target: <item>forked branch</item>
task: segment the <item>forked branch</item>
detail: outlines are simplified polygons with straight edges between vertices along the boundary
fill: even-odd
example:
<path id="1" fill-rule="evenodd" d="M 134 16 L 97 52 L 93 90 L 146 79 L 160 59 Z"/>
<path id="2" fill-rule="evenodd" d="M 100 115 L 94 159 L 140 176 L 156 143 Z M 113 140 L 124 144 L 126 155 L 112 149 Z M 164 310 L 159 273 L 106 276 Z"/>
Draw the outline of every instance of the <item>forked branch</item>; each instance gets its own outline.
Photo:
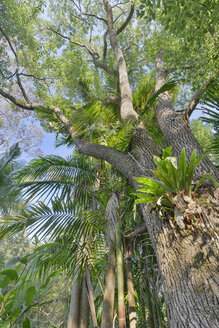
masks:
<path id="1" fill-rule="evenodd" d="M 106 64 L 106 60 L 102 62 L 100 62 L 98 61 L 99 57 L 99 54 L 86 45 L 79 42 L 73 40 L 69 37 L 54 29 L 50 26 L 49 25 L 48 29 L 57 35 L 67 40 L 71 43 L 75 45 L 85 49 L 87 52 L 92 58 L 94 65 L 98 68 L 100 68 L 104 70 L 109 74 L 111 75 L 115 75 L 115 72 Z M 106 43 L 105 46 L 106 48 Z M 106 53 L 106 50 L 105 51 Z"/>

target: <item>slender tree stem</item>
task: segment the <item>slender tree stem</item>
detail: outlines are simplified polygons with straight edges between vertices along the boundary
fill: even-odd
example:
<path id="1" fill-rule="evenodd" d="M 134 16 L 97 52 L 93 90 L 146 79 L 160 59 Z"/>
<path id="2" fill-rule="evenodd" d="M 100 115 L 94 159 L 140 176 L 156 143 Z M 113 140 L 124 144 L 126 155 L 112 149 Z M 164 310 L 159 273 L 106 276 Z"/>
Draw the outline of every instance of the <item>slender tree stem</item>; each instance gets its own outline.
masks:
<path id="1" fill-rule="evenodd" d="M 123 266 L 123 262 L 122 247 L 121 240 L 120 225 L 118 221 L 116 224 L 116 247 L 117 267 L 117 273 L 118 293 L 118 318 L 119 328 L 125 328 L 126 326 L 125 309 L 124 290 L 124 281 Z"/>
<path id="2" fill-rule="evenodd" d="M 137 324 L 137 317 L 135 303 L 134 286 L 133 282 L 132 269 L 132 265 L 131 260 L 132 256 L 132 252 L 130 249 L 130 242 L 129 244 L 127 240 L 125 246 L 126 265 L 127 283 L 128 296 L 129 310 L 129 322 L 130 328 L 136 328 Z"/>

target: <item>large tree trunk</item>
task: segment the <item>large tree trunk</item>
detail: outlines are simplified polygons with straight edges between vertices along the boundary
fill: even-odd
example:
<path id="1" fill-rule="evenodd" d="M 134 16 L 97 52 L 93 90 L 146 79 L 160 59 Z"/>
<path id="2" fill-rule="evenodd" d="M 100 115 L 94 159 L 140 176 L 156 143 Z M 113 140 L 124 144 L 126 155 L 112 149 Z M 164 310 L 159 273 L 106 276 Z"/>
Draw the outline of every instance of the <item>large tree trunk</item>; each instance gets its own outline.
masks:
<path id="1" fill-rule="evenodd" d="M 143 215 L 154 247 L 162 276 L 165 292 L 165 300 L 170 328 L 205 328 L 210 327 L 214 328 L 218 327 L 217 311 L 218 303 L 217 261 L 216 257 L 218 253 L 218 241 L 216 235 L 216 204 L 218 204 L 218 192 L 209 189 L 202 200 L 209 200 L 209 207 L 202 213 L 208 226 L 207 228 L 201 227 L 201 223 L 193 230 L 189 228 L 180 231 L 169 219 L 160 217 L 155 210 L 151 212 L 150 207 L 145 204 L 141 206 Z M 148 147 L 145 149 L 146 144 L 144 138 L 140 138 L 144 130 L 138 129 L 133 138 L 132 144 L 134 148 L 131 151 L 135 156 L 139 163 L 139 177 L 144 169 L 147 176 L 152 176 L 151 170 L 151 162 L 146 160 L 149 153 Z M 203 172 L 203 167 L 208 173 L 211 163 L 208 167 L 208 160 L 205 167 L 202 163 L 201 171 Z M 216 170 L 212 170 L 213 174 Z"/>
<path id="2" fill-rule="evenodd" d="M 205 154 L 202 148 L 194 136 L 186 120 L 183 115 L 177 114 L 171 104 L 169 93 L 167 91 L 159 95 L 159 100 L 156 106 L 156 113 L 158 122 L 166 141 L 168 146 L 172 146 L 173 154 L 179 156 L 184 147 L 188 158 L 190 158 L 192 151 L 196 148 L 198 156 L 199 155 Z M 200 178 L 206 173 L 211 173 L 215 178 L 219 179 L 218 171 L 211 162 L 207 156 L 200 162 L 200 163 L 196 171 L 196 178 Z M 156 61 L 156 85 L 155 89 L 157 90 L 161 87 L 166 83 L 167 70 L 162 66 L 162 51 L 160 51 L 157 56 Z"/>
<path id="3" fill-rule="evenodd" d="M 214 208 L 218 202 L 218 192 L 214 192 L 215 198 L 210 196 L 209 192 L 201 199 L 213 202 L 204 213 L 208 227 L 204 228 L 199 226 L 193 231 L 188 228 L 181 231 L 175 226 L 171 225 L 168 221 L 158 216 L 156 212 L 151 214 L 147 206 L 142 206 L 143 214 L 148 227 L 149 233 L 153 242 L 162 276 L 165 290 L 165 299 L 169 323 L 169 327 L 173 328 L 177 327 L 182 328 L 205 328 L 209 327 L 214 328 L 218 327 L 218 313 L 216 313 L 218 308 L 218 263 L 217 259 L 218 249 L 218 240 L 215 234 L 216 228 L 216 208 Z"/>

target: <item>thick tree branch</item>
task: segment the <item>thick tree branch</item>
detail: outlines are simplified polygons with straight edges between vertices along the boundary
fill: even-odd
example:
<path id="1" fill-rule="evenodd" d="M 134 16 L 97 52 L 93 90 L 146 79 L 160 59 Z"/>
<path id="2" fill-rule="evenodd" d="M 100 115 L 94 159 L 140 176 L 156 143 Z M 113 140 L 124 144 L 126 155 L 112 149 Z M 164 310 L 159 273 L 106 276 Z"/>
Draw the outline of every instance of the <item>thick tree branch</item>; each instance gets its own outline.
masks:
<path id="1" fill-rule="evenodd" d="M 2 89 L 0 87 L 0 95 L 6 99 L 10 100 L 13 104 L 21 108 L 29 110 L 33 110 L 39 108 L 43 108 L 46 107 L 40 104 L 29 103 L 25 103 L 19 100 L 13 96 L 7 93 Z"/>
<path id="2" fill-rule="evenodd" d="M 156 79 L 155 92 L 159 90 L 166 82 L 166 78 L 168 73 L 167 69 L 163 66 L 162 62 L 163 50 L 161 49 L 158 53 L 156 59 L 155 65 L 156 71 Z M 171 104 L 170 97 L 168 91 L 164 91 L 166 92 L 161 93 L 158 98 L 159 100 L 156 105 L 156 111 L 158 116 L 160 114 L 158 113 L 163 113 L 165 115 L 175 115 L 175 113 L 174 109 Z"/>
<path id="3" fill-rule="evenodd" d="M 79 139 L 77 138 L 72 126 L 68 120 L 65 116 L 60 108 L 51 105 L 50 109 L 52 109 L 60 120 L 65 126 L 67 130 L 75 144 L 78 150 L 81 154 L 94 157 L 97 159 L 101 159 L 106 161 L 111 164 L 120 172 L 129 179 L 133 186 L 136 186 L 136 182 L 133 178 L 133 176 L 138 176 L 138 172 L 139 170 L 134 160 L 127 155 L 111 147 L 106 146 L 97 144 L 91 143 L 85 140 Z"/>
<path id="4" fill-rule="evenodd" d="M 133 231 L 125 235 L 125 238 L 130 239 L 131 239 L 138 236 L 140 234 L 142 234 L 147 231 L 147 227 L 146 224 L 143 224 L 143 225 L 137 228 Z"/>
<path id="5" fill-rule="evenodd" d="M 130 21 L 134 13 L 134 6 L 132 3 L 130 10 L 130 12 L 127 18 L 123 24 L 117 29 L 116 34 L 117 35 L 120 33 L 126 28 Z"/>
<path id="6" fill-rule="evenodd" d="M 119 79 L 121 98 L 121 102 L 120 113 L 122 120 L 128 120 L 132 119 L 136 120 L 138 119 L 138 115 L 134 109 L 133 107 L 132 98 L 132 93 L 129 82 L 128 77 L 127 69 L 124 57 L 117 40 L 116 36 L 116 32 L 113 27 L 113 17 L 112 8 L 108 0 L 103 0 L 103 2 L 107 15 L 108 30 L 109 32 L 111 46 L 114 52 L 118 67 L 119 73 Z"/>
<path id="7" fill-rule="evenodd" d="M 24 103 L 20 101 L 11 95 L 5 92 L 0 88 L 0 93 L 4 98 L 9 100 L 15 105 L 21 108 L 29 110 L 35 110 L 41 108 L 45 109 L 49 109 L 55 113 L 58 118 L 63 124 L 74 142 L 79 152 L 84 155 L 95 157 L 95 158 L 104 160 L 111 164 L 120 172 L 129 179 L 133 186 L 136 186 L 136 181 L 132 178 L 139 175 L 139 170 L 134 160 L 127 154 L 125 154 L 111 147 L 106 146 L 97 144 L 94 144 L 76 137 L 76 133 L 74 130 L 67 117 L 66 117 L 61 109 L 55 106 L 47 106 L 39 104 L 32 104 Z"/>
<path id="8" fill-rule="evenodd" d="M 76 145 L 79 152 L 80 153 L 84 155 L 95 157 L 95 158 L 104 160 L 111 164 L 120 172 L 126 177 L 127 177 L 132 184 L 136 186 L 136 182 L 133 178 L 133 176 L 139 175 L 139 170 L 134 160 L 127 155 L 111 147 L 91 143 L 84 140 L 75 138 L 74 142 Z"/>
<path id="9" fill-rule="evenodd" d="M 18 70 L 19 69 L 16 69 L 16 73 L 17 81 L 19 87 L 21 91 L 23 96 L 27 103 L 30 103 L 29 99 L 22 84 Z"/>
<path id="10" fill-rule="evenodd" d="M 216 80 L 212 78 L 204 84 L 203 88 L 200 88 L 202 89 L 196 91 L 192 97 L 184 112 L 185 119 L 188 121 L 189 121 L 189 118 L 193 112 L 196 108 L 200 100 L 200 98 L 202 94 L 203 90 L 207 89 L 207 88 Z"/>

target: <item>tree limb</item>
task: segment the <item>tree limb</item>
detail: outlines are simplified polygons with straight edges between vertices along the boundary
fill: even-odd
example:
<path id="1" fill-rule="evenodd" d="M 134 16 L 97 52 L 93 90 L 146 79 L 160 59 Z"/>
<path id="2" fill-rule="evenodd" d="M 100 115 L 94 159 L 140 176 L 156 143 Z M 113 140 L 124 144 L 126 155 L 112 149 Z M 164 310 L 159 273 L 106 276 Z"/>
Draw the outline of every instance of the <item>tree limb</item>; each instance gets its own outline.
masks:
<path id="1" fill-rule="evenodd" d="M 10 100 L 13 104 L 21 108 L 29 110 L 33 110 L 39 108 L 43 108 L 46 107 L 40 104 L 29 103 L 25 103 L 19 100 L 13 96 L 7 93 L 2 89 L 0 87 L 0 95 L 6 99 Z"/>
<path id="2" fill-rule="evenodd" d="M 79 152 L 84 155 L 95 157 L 95 158 L 104 160 L 111 164 L 120 172 L 126 177 L 128 178 L 132 185 L 136 186 L 136 181 L 132 178 L 139 175 L 139 170 L 136 164 L 133 159 L 128 156 L 128 155 L 121 152 L 114 148 L 102 145 L 91 143 L 85 140 L 79 139 L 76 137 L 76 133 L 74 130 L 67 117 L 66 117 L 61 109 L 55 106 L 47 106 L 40 104 L 34 104 L 24 103 L 17 99 L 13 96 L 5 92 L 0 88 L 0 93 L 4 98 L 9 100 L 15 105 L 21 108 L 29 110 L 36 110 L 40 108 L 49 109 L 56 114 L 58 118 L 63 124 L 74 142 Z"/>
<path id="3" fill-rule="evenodd" d="M 200 100 L 200 98 L 202 94 L 203 90 L 207 89 L 215 80 L 216 79 L 212 78 L 205 83 L 201 89 L 196 91 L 192 97 L 184 112 L 185 119 L 188 121 L 189 121 L 189 118 L 195 109 L 198 104 Z"/>
<path id="4" fill-rule="evenodd" d="M 134 13 L 134 6 L 132 3 L 130 10 L 130 12 L 124 23 L 117 29 L 116 34 L 117 35 L 120 33 L 126 28 L 130 21 Z"/>
<path id="5" fill-rule="evenodd" d="M 106 19 L 105 19 L 94 14 L 87 13 L 82 11 L 80 7 L 76 4 L 74 0 L 71 0 L 80 13 L 85 16 L 92 17 L 93 17 L 101 21 L 102 21 L 107 24 L 107 23 Z"/>
<path id="6" fill-rule="evenodd" d="M 56 30 L 55 31 L 52 27 L 48 27 L 49 30 L 53 32 L 57 35 L 67 40 L 71 43 L 85 49 L 90 55 L 92 58 L 94 65 L 98 68 L 100 68 L 104 70 L 109 74 L 111 75 L 115 75 L 115 72 L 111 69 L 110 69 L 106 63 L 102 62 L 102 63 L 98 61 L 99 55 L 86 45 L 72 40 L 72 39 L 65 35 L 64 35 Z"/>
<path id="7" fill-rule="evenodd" d="M 4 79 L 8 80 L 15 76 L 16 74 L 16 72 L 12 73 L 10 76 L 6 77 L 0 68 L 0 72 Z"/>
<path id="8" fill-rule="evenodd" d="M 137 228 L 133 231 L 125 235 L 125 238 L 131 239 L 138 236 L 140 234 L 142 234 L 147 231 L 147 227 L 146 224 L 143 224 L 143 225 Z"/>
<path id="9" fill-rule="evenodd" d="M 93 17 L 101 21 L 102 21 L 107 24 L 107 21 L 105 19 L 94 14 L 87 13 L 81 12 L 82 14 L 86 16 Z"/>
<path id="10" fill-rule="evenodd" d="M 21 91 L 23 96 L 27 103 L 31 103 L 30 102 L 23 86 L 21 81 L 20 76 L 18 72 L 18 67 L 16 70 L 16 74 L 18 85 Z"/>
<path id="11" fill-rule="evenodd" d="M 122 120 L 128 120 L 132 119 L 136 120 L 138 119 L 138 115 L 136 111 L 134 110 L 132 100 L 132 93 L 129 82 L 127 69 L 124 56 L 118 43 L 116 36 L 116 32 L 113 27 L 113 17 L 112 8 L 108 0 L 103 0 L 104 7 L 106 11 L 107 15 L 108 30 L 109 32 L 111 46 L 114 52 L 119 72 L 119 79 L 121 99 L 120 113 Z"/>
<path id="12" fill-rule="evenodd" d="M 17 68 L 15 74 L 17 79 L 18 85 L 20 89 L 23 96 L 27 103 L 31 103 L 30 102 L 28 98 L 24 88 L 22 84 L 22 82 L 18 73 L 19 67 L 19 62 L 17 54 L 13 46 L 11 41 L 6 34 L 2 29 L 0 26 L 0 30 L 3 35 L 7 41 L 12 52 L 13 52 L 16 62 Z"/>
<path id="13" fill-rule="evenodd" d="M 7 41 L 11 50 L 13 53 L 16 61 L 17 67 L 19 66 L 18 57 L 16 51 L 15 51 L 11 41 L 10 40 L 4 31 L 3 31 L 1 27 L 0 26 L 0 30 L 3 35 Z"/>
<path id="14" fill-rule="evenodd" d="M 64 35 L 56 30 L 55 30 L 50 26 L 49 25 L 48 29 L 53 32 L 57 35 L 67 40 L 71 43 L 75 45 L 79 46 L 87 50 L 88 53 L 92 56 L 93 56 L 93 52 L 94 54 L 93 50 L 92 50 L 88 47 L 85 45 L 78 42 L 74 41 L 70 38 L 68 36 Z"/>

